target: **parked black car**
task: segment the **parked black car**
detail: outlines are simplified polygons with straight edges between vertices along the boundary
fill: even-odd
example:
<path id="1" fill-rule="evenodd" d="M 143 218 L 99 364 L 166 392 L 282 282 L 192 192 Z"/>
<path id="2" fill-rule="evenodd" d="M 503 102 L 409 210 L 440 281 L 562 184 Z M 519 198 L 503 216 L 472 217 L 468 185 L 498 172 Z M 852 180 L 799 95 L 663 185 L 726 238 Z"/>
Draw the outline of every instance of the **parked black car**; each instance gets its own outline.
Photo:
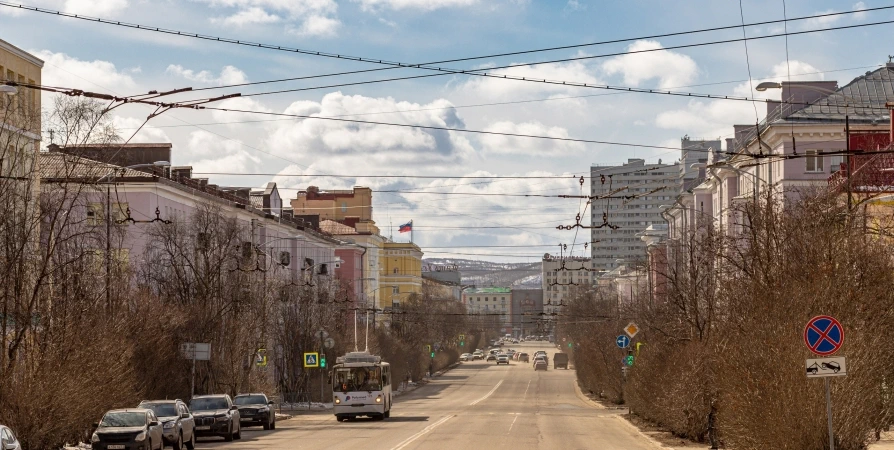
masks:
<path id="1" fill-rule="evenodd" d="M 145 400 L 140 403 L 138 407 L 152 410 L 159 419 L 163 427 L 163 437 L 165 445 L 171 445 L 174 450 L 181 450 L 185 444 L 186 448 L 190 450 L 194 450 L 196 441 L 195 430 L 195 421 L 186 404 L 181 400 L 157 400 L 151 401 Z"/>
<path id="2" fill-rule="evenodd" d="M 241 439 L 240 413 L 228 394 L 220 394 L 218 395 L 206 395 L 193 397 L 189 404 L 195 421 L 196 436 L 221 436 L 228 442 Z"/>
<path id="3" fill-rule="evenodd" d="M 275 417 L 274 402 L 270 401 L 266 395 L 262 393 L 254 393 L 250 394 L 240 394 L 234 397 L 234 402 L 237 406 L 239 410 L 241 424 L 245 426 L 261 426 L 266 430 L 275 429 Z"/>
<path id="4" fill-rule="evenodd" d="M 133 409 L 121 409 L 108 411 L 99 423 L 94 424 L 95 431 L 91 438 L 91 449 L 96 450 L 163 450 L 162 426 L 152 410 L 139 408 Z"/>

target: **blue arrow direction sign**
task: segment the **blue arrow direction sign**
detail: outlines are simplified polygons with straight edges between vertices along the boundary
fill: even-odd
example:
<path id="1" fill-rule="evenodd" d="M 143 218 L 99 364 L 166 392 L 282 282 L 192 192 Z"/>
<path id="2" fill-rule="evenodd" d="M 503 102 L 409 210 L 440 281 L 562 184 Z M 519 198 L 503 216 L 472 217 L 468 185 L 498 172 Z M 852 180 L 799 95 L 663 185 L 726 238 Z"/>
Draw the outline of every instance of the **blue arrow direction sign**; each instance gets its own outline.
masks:
<path id="1" fill-rule="evenodd" d="M 628 336 L 624 335 L 619 335 L 616 340 L 616 343 L 618 347 L 622 349 L 627 348 L 630 344 L 630 339 Z"/>

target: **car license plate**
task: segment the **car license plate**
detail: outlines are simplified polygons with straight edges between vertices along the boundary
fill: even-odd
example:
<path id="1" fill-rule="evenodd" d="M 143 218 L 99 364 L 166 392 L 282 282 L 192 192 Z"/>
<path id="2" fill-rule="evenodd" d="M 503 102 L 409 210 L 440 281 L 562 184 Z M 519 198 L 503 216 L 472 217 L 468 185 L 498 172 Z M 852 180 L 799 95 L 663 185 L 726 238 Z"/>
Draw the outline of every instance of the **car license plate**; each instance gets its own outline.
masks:
<path id="1" fill-rule="evenodd" d="M 197 426 L 194 428 L 198 431 L 206 431 L 211 429 L 211 427 L 209 426 Z"/>
<path id="2" fill-rule="evenodd" d="M 253 419 L 249 417 L 242 417 L 240 420 L 243 422 L 251 421 Z"/>
<path id="3" fill-rule="evenodd" d="M 112 450 L 122 449 L 121 450 L 125 449 L 125 445 L 121 444 L 109 444 L 108 446 L 107 444 L 107 449 Z"/>

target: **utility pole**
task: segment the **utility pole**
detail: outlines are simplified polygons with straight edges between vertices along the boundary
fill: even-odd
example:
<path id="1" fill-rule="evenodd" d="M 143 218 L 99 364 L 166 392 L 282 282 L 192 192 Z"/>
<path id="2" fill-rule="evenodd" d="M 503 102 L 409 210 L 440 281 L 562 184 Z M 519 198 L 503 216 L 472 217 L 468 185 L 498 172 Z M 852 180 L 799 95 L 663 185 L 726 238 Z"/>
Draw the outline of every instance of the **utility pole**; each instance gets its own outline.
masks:
<path id="1" fill-rule="evenodd" d="M 111 201 L 110 185 L 107 185 L 106 200 L 105 223 L 106 221 L 106 241 L 105 264 L 105 298 L 107 305 L 107 310 L 111 311 L 110 287 L 111 275 Z"/>
<path id="2" fill-rule="evenodd" d="M 848 212 L 848 217 L 851 211 L 852 205 L 852 190 L 851 177 L 852 169 L 851 171 L 850 150 L 849 127 L 849 116 L 846 114 L 845 119 L 846 151 L 847 179 L 847 190 Z"/>

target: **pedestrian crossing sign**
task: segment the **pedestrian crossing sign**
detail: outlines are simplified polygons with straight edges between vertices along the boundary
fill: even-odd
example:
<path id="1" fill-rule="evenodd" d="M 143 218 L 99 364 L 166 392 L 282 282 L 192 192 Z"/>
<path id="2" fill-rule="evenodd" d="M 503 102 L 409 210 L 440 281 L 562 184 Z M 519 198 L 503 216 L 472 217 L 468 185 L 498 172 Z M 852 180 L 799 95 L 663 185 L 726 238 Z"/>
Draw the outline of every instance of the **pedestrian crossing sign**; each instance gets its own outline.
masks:
<path id="1" fill-rule="evenodd" d="M 316 352 L 309 353 L 304 353 L 304 367 L 306 368 L 315 367 L 319 367 L 319 354 Z"/>

